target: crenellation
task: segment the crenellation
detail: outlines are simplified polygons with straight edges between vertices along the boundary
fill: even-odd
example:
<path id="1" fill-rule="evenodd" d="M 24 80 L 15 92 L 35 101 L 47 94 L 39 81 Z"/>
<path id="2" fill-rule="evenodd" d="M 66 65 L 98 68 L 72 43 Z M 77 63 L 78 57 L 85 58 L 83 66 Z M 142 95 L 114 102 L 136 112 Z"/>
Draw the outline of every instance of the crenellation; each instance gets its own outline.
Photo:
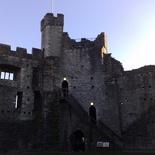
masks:
<path id="1" fill-rule="evenodd" d="M 19 47 L 17 47 L 16 50 L 18 56 L 21 57 L 25 57 L 27 53 L 27 49 Z"/>
<path id="2" fill-rule="evenodd" d="M 9 53 L 11 50 L 11 46 L 6 44 L 0 44 L 0 53 Z"/>
<path id="3" fill-rule="evenodd" d="M 41 60 L 43 57 L 43 51 L 41 49 L 33 48 L 32 49 L 32 54 L 35 59 Z"/>
<path id="4" fill-rule="evenodd" d="M 63 26 L 64 24 L 64 15 L 62 14 L 57 14 L 57 17 L 55 17 L 53 13 L 47 13 L 44 17 L 44 18 L 41 22 L 41 31 L 43 31 L 43 30 L 47 25 L 56 26 Z"/>
<path id="5" fill-rule="evenodd" d="M 76 48 L 74 49 L 83 48 L 91 48 L 97 45 L 98 46 L 102 47 L 104 45 L 103 43 L 105 42 L 101 41 L 102 40 L 98 41 L 96 40 L 99 40 L 98 37 L 96 39 L 92 40 L 90 40 L 86 38 L 81 38 L 80 40 L 72 39 L 69 37 L 68 33 L 63 33 L 63 40 L 62 42 L 63 48 L 68 49 L 72 49 Z M 102 42 L 102 44 L 100 43 Z"/>
<path id="6" fill-rule="evenodd" d="M 0 54 L 5 55 L 13 56 L 21 58 L 29 59 L 36 60 L 34 59 L 38 60 L 42 59 L 43 53 L 44 52 L 40 49 L 34 48 L 32 48 L 32 53 L 28 53 L 26 48 L 17 47 L 16 50 L 17 51 L 11 50 L 11 46 L 6 44 L 0 44 Z"/>
<path id="7" fill-rule="evenodd" d="M 138 74 L 136 73 L 142 74 L 146 73 L 147 74 L 155 72 L 155 65 L 147 65 L 149 66 L 144 66 L 137 69 L 134 69 L 130 71 L 126 71 L 125 74 L 130 74 L 132 71 L 132 74 Z"/>

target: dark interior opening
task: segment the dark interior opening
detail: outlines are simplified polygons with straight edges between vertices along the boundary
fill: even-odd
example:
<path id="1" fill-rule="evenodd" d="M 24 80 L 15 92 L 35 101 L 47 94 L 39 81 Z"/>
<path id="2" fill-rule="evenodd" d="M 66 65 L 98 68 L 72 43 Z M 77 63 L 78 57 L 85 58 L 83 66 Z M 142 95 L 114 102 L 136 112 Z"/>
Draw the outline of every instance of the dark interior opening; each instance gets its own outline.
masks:
<path id="1" fill-rule="evenodd" d="M 89 109 L 89 115 L 91 119 L 95 124 L 96 122 L 96 109 L 92 104 Z"/>
<path id="2" fill-rule="evenodd" d="M 85 151 L 85 146 L 84 137 L 84 133 L 80 130 L 76 130 L 75 132 L 71 134 L 70 138 L 71 146 L 72 151 L 77 151 L 75 152 L 80 151 Z"/>
<path id="3" fill-rule="evenodd" d="M 62 83 L 62 97 L 67 97 L 68 95 L 68 83 L 65 79 Z"/>
<path id="4" fill-rule="evenodd" d="M 42 108 L 42 97 L 40 91 L 34 91 L 34 110 L 33 108 L 34 112 L 40 113 L 38 112 L 41 112 Z"/>
<path id="5" fill-rule="evenodd" d="M 17 103 L 17 108 L 21 108 L 22 104 L 23 92 L 17 92 L 17 98 L 18 96 Z"/>

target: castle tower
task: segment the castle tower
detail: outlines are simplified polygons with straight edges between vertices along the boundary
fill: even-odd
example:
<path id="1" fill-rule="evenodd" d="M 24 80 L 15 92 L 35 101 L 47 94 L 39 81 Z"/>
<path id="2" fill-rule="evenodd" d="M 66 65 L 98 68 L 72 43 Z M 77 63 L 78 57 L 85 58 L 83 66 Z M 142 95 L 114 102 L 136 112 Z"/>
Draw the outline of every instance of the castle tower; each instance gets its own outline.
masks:
<path id="1" fill-rule="evenodd" d="M 41 35 L 41 47 L 44 52 L 44 58 L 51 56 L 60 56 L 61 46 L 62 36 L 63 32 L 64 20 L 64 16 L 61 14 L 57 14 L 57 17 L 53 17 L 55 16 L 51 13 L 47 13 L 41 22 L 41 30 L 42 34 Z"/>

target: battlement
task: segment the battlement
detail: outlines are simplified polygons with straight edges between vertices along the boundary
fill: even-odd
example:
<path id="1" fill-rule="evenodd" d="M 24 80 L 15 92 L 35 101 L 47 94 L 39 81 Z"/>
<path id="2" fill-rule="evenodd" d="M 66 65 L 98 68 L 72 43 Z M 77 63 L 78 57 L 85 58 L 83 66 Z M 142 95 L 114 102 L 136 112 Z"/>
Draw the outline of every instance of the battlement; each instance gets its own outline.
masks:
<path id="1" fill-rule="evenodd" d="M 11 46 L 9 45 L 4 44 L 0 44 L 0 54 L 11 56 L 14 56 L 22 58 L 31 59 L 36 60 L 34 59 L 38 60 L 42 58 L 42 52 L 43 54 L 42 50 L 36 48 L 32 48 L 32 54 L 28 53 L 27 54 L 27 49 L 19 47 L 16 48 L 16 51 L 11 50 Z"/>
<path id="2" fill-rule="evenodd" d="M 78 39 L 78 41 L 75 39 L 71 39 L 66 31 L 64 34 L 63 32 L 63 45 L 64 47 L 69 49 L 72 48 L 86 48 L 96 46 L 102 47 L 104 46 L 107 50 L 107 44 L 106 37 L 105 33 L 102 33 L 96 37 L 96 38 L 92 40 L 92 39 L 90 40 L 86 38 L 81 38 L 81 40 Z"/>
<path id="3" fill-rule="evenodd" d="M 134 69 L 126 71 L 125 72 L 126 75 L 131 74 L 141 74 L 141 77 L 144 73 L 145 74 L 149 75 L 149 73 L 155 73 L 155 65 L 147 65 L 149 66 L 144 66 L 137 69 Z"/>
<path id="4" fill-rule="evenodd" d="M 56 17 L 51 13 L 47 13 L 44 17 L 41 22 L 41 32 L 47 25 L 51 25 L 64 26 L 64 15 L 62 14 L 57 14 L 57 17 Z"/>

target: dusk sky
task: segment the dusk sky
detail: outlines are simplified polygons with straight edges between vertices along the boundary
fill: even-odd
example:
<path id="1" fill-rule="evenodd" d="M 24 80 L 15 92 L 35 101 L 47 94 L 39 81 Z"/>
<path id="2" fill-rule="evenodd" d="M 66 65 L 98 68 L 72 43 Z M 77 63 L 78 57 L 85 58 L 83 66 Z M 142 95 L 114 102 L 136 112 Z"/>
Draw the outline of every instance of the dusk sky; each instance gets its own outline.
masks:
<path id="1" fill-rule="evenodd" d="M 68 32 L 70 37 L 73 39 L 86 38 L 96 38 L 101 32 L 105 32 L 107 36 L 108 42 L 108 52 L 113 54 L 111 56 L 118 60 L 122 63 L 125 70 L 129 70 L 134 69 L 141 67 L 145 65 L 155 65 L 155 0 L 54 0 L 54 15 L 56 16 L 58 12 L 64 14 L 65 25 L 64 26 L 64 32 Z M 41 48 L 41 41 L 40 22 L 46 13 L 52 11 L 52 7 L 51 0 L 1 0 L 0 7 L 0 43 L 11 45 L 12 50 L 16 50 L 16 47 L 22 47 L 27 49 L 30 54 L 32 47 Z"/>

